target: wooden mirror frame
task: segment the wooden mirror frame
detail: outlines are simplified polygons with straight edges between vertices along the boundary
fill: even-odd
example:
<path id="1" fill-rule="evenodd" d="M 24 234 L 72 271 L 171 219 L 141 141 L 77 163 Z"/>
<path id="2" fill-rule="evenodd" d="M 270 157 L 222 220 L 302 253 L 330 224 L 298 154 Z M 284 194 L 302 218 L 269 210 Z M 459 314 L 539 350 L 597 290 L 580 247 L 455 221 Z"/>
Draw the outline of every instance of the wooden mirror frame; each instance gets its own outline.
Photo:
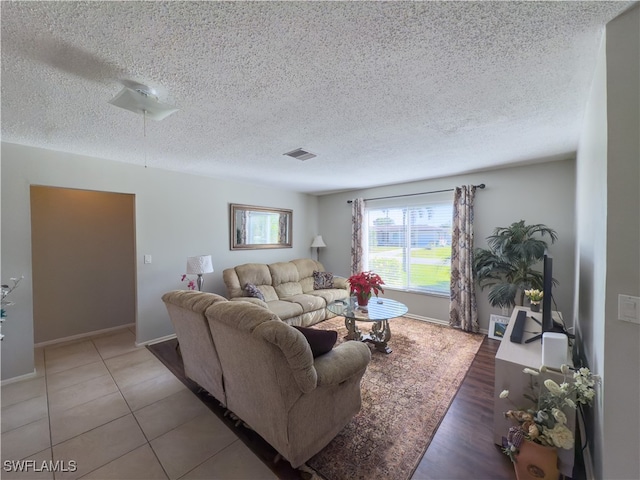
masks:
<path id="1" fill-rule="evenodd" d="M 292 210 L 237 204 L 230 204 L 230 250 L 238 250 L 280 248 L 292 248 Z M 247 229 L 247 222 L 258 230 L 257 234 L 249 241 L 248 237 L 250 233 Z M 270 230 L 271 236 L 266 230 Z M 262 234 L 258 231 L 262 229 Z"/>

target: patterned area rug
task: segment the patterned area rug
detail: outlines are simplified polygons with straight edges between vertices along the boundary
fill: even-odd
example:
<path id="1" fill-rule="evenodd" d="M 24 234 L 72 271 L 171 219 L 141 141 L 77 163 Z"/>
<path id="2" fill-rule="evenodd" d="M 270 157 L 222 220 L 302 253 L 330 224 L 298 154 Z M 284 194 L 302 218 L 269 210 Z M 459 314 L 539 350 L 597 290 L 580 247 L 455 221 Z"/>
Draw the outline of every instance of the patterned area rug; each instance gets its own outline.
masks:
<path id="1" fill-rule="evenodd" d="M 327 447 L 309 460 L 306 464 L 327 480 L 360 479 L 382 479 L 405 480 L 411 478 L 466 374 L 485 335 L 476 335 L 418 320 L 402 317 L 390 321 L 392 335 L 389 345 L 394 352 L 385 354 L 372 349 L 372 359 L 362 380 L 362 409 Z M 339 331 L 338 343 L 342 342 L 347 332 L 343 317 L 335 317 L 314 327 Z M 370 326 L 359 321 L 358 326 L 364 333 Z"/>

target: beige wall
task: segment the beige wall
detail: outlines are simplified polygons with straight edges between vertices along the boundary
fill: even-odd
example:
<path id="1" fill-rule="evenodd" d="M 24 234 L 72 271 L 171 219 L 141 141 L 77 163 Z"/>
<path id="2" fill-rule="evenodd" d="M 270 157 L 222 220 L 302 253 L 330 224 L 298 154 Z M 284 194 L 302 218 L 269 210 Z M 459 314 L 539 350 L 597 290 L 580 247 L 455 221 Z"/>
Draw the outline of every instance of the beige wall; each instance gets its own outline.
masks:
<path id="1" fill-rule="evenodd" d="M 553 293 L 559 309 L 564 315 L 570 327 L 573 313 L 575 245 L 575 161 L 569 153 L 563 160 L 532 162 L 525 165 L 377 188 L 333 194 L 319 197 L 319 215 L 320 231 L 327 245 L 322 251 L 323 262 L 326 268 L 341 275 L 349 275 L 350 264 L 351 207 L 346 201 L 356 197 L 369 198 L 447 189 L 464 184 L 486 184 L 486 188 L 476 193 L 474 229 L 476 247 L 486 247 L 486 239 L 497 226 L 507 226 L 522 219 L 529 224 L 543 223 L 557 231 L 559 239 L 550 249 L 554 259 L 554 276 L 560 283 Z M 385 296 L 405 303 L 412 314 L 449 322 L 449 297 L 387 290 Z M 477 292 L 480 329 L 488 329 L 490 314 L 495 313 L 500 314 L 501 310 L 490 306 L 487 298 L 488 290 Z"/>
<path id="2" fill-rule="evenodd" d="M 640 459 L 638 455 L 640 440 L 640 325 L 618 320 L 617 298 L 619 294 L 640 296 L 640 144 L 637 137 L 640 127 L 640 7 L 633 8 L 608 24 L 591 90 L 577 156 L 577 286 L 576 311 L 581 359 L 596 373 L 604 378 L 587 421 L 588 436 L 592 452 L 596 478 L 611 479 L 640 478 Z"/>
<path id="3" fill-rule="evenodd" d="M 637 452 L 640 441 L 640 325 L 618 320 L 618 294 L 640 296 L 640 32 L 640 8 L 637 4 L 634 9 L 615 19 L 607 25 L 607 164 L 606 283 L 604 363 L 604 423 L 603 454 L 601 464 L 602 478 L 613 479 L 640 478 L 640 459 Z"/>
<path id="4" fill-rule="evenodd" d="M 317 232 L 317 198 L 309 195 L 251 184 L 198 176 L 133 165 L 73 154 L 11 144 L 2 142 L 1 208 L 2 278 L 25 275 L 25 279 L 11 297 L 16 303 L 2 329 L 5 336 L 1 351 L 3 380 L 33 373 L 33 306 L 30 205 L 30 186 L 35 185 L 120 193 L 135 195 L 136 330 L 138 342 L 147 342 L 175 333 L 160 297 L 167 291 L 186 288 L 180 281 L 189 255 L 212 254 L 215 273 L 205 275 L 204 290 L 226 295 L 221 270 L 243 263 L 254 262 L 270 263 L 312 256 L 310 245 Z M 229 203 L 288 208 L 293 210 L 293 248 L 243 251 L 231 251 L 229 247 Z M 144 264 L 144 254 L 152 255 L 152 264 Z"/>
<path id="5" fill-rule="evenodd" d="M 128 324 L 135 324 L 135 199 L 134 195 L 40 186 L 30 186 L 31 211 L 34 341 L 39 343 Z"/>

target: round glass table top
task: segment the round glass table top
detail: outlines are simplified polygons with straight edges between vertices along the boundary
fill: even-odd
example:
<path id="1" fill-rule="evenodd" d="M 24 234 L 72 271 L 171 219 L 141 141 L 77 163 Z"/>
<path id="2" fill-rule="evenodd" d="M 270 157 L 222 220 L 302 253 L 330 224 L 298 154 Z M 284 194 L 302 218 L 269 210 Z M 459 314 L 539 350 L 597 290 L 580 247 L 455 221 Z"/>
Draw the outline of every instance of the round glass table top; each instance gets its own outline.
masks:
<path id="1" fill-rule="evenodd" d="M 348 300 L 338 300 L 327 305 L 327 309 L 334 314 L 361 321 L 369 321 L 373 322 L 377 321 L 386 320 L 404 315 L 408 312 L 408 307 L 405 305 L 392 299 L 371 297 L 367 307 L 352 306 Z"/>

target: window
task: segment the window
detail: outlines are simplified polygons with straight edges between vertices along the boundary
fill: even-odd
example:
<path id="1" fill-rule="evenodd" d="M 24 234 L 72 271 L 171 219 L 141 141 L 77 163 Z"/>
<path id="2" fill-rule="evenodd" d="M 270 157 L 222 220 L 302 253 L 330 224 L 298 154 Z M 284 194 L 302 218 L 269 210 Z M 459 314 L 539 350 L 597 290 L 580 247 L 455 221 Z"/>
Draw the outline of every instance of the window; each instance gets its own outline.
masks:
<path id="1" fill-rule="evenodd" d="M 408 203 L 407 198 L 367 202 L 365 221 L 365 269 L 373 271 L 381 276 L 389 288 L 442 295 L 449 295 L 450 289 L 452 216 L 453 210 L 451 195 L 439 195 L 427 202 L 423 199 L 421 203 Z"/>

